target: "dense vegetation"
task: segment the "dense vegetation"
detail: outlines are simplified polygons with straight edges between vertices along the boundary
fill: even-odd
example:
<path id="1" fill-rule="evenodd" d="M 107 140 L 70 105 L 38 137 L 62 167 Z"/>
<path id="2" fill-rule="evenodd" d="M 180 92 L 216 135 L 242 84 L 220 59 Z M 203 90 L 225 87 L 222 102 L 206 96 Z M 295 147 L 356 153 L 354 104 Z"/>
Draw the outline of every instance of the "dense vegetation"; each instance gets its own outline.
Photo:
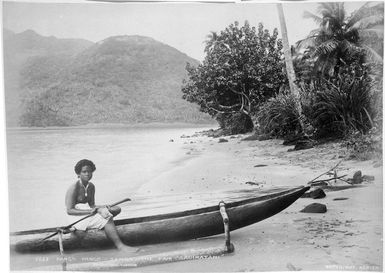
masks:
<path id="1" fill-rule="evenodd" d="M 29 97 L 33 94 L 37 94 L 45 89 L 51 84 L 56 82 L 56 76 L 70 64 L 70 60 L 80 52 L 93 44 L 92 42 L 80 39 L 58 39 L 54 37 L 44 37 L 30 30 L 16 34 L 6 29 L 3 30 L 4 74 L 6 116 L 7 126 L 18 126 L 20 117 L 24 110 L 23 101 L 27 103 Z"/>
<path id="2" fill-rule="evenodd" d="M 258 105 L 277 94 L 280 88 L 286 82 L 281 55 L 282 44 L 278 36 L 278 32 L 275 28 L 272 34 L 260 24 L 257 28 L 251 27 L 247 21 L 242 27 L 236 22 L 219 33 L 212 33 L 206 43 L 206 56 L 202 64 L 197 66 L 187 65 L 189 80 L 184 82 L 182 90 L 185 99 L 198 104 L 201 111 L 209 114 L 231 133 L 250 131 L 253 127 L 252 119 L 256 113 Z"/>
<path id="3" fill-rule="evenodd" d="M 237 23 L 231 25 L 219 34 L 214 33 L 206 43 L 206 57 L 204 63 L 196 67 L 187 66 L 189 78 L 183 88 L 184 98 L 199 105 L 202 111 L 208 113 L 217 119 L 226 133 L 238 133 L 250 129 L 250 125 L 242 126 L 239 122 L 234 126 L 234 115 L 247 114 L 253 122 L 256 134 L 261 134 L 270 137 L 279 137 L 288 138 L 302 134 L 307 138 L 335 138 L 354 139 L 355 145 L 349 144 L 359 151 L 361 146 L 369 147 L 381 145 L 369 145 L 368 141 L 381 139 L 377 137 L 367 137 L 367 135 L 382 135 L 382 75 L 383 25 L 384 3 L 367 3 L 350 15 L 346 14 L 343 3 L 320 3 L 316 15 L 306 11 L 304 16 L 315 20 L 319 27 L 309 33 L 309 36 L 297 42 L 296 46 L 292 46 L 291 50 L 296 76 L 296 84 L 300 91 L 299 99 L 293 96 L 287 83 L 281 41 L 277 38 L 278 34 L 275 29 L 272 36 L 260 25 L 257 31 L 246 22 L 245 26 L 239 27 Z M 300 118 L 296 102 L 301 104 L 304 120 Z"/>
<path id="4" fill-rule="evenodd" d="M 9 76 L 6 80 L 7 125 L 28 126 L 58 126 L 79 125 L 93 123 L 136 123 L 159 122 L 213 122 L 209 116 L 198 111 L 197 107 L 183 100 L 180 91 L 182 80 L 186 77 L 185 66 L 187 62 L 198 65 L 197 61 L 171 47 L 147 37 L 137 36 L 121 36 L 111 37 L 95 44 L 90 42 L 58 39 L 51 37 L 44 37 L 30 31 L 16 35 L 8 31 L 5 39 L 7 60 L 5 66 Z M 17 61 L 17 65 L 11 66 Z"/>

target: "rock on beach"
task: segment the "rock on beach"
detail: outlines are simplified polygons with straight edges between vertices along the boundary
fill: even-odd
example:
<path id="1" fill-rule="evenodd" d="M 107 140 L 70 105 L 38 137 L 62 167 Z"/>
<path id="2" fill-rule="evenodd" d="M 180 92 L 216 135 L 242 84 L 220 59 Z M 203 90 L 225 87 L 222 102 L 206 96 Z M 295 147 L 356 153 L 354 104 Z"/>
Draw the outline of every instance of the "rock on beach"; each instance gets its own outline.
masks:
<path id="1" fill-rule="evenodd" d="M 313 203 L 307 206 L 299 212 L 308 213 L 326 213 L 327 211 L 327 209 L 326 205 L 318 203 Z"/>
<path id="2" fill-rule="evenodd" d="M 309 192 L 304 193 L 301 198 L 309 198 L 318 199 L 325 198 L 326 196 L 325 192 L 322 189 L 318 188 L 314 190 Z"/>

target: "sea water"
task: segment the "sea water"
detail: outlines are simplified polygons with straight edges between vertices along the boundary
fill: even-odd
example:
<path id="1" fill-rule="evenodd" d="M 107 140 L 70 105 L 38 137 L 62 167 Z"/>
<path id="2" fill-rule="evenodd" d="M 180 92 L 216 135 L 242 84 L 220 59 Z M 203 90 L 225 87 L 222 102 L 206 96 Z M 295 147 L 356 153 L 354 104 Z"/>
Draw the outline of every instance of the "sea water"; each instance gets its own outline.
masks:
<path id="1" fill-rule="evenodd" d="M 54 128 L 38 129 L 16 128 L 7 130 L 7 149 L 10 231 L 16 231 L 67 225 L 64 201 L 65 193 L 69 186 L 78 179 L 73 169 L 77 161 L 84 158 L 92 160 L 97 165 L 92 181 L 96 186 L 96 204 L 109 204 L 132 196 L 137 188 L 161 173 L 170 169 L 177 161 L 186 156 L 183 146 L 182 135 L 190 135 L 210 127 L 204 126 L 112 126 L 96 128 Z"/>

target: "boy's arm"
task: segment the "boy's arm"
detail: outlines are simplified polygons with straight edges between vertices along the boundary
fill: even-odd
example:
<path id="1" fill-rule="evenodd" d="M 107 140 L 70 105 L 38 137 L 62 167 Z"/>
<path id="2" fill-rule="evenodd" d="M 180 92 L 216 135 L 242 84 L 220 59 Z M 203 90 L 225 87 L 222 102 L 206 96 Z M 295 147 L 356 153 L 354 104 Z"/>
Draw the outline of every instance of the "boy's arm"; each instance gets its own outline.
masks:
<path id="1" fill-rule="evenodd" d="M 88 203 L 91 208 L 93 208 L 98 207 L 95 204 L 95 188 L 94 184 L 93 184 L 89 182 L 90 183 L 89 188 L 90 186 L 90 192 L 89 201 Z"/>

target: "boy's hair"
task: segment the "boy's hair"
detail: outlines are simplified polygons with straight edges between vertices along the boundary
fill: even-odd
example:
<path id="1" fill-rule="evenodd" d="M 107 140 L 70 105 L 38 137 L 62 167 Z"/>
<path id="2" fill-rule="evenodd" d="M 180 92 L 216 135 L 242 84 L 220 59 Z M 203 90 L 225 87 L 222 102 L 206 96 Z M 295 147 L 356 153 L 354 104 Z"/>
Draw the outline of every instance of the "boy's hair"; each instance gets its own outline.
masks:
<path id="1" fill-rule="evenodd" d="M 96 169 L 95 165 L 92 161 L 85 159 L 80 160 L 74 167 L 75 173 L 79 175 L 81 171 L 82 167 L 87 166 L 89 166 L 91 169 L 93 173 Z"/>

